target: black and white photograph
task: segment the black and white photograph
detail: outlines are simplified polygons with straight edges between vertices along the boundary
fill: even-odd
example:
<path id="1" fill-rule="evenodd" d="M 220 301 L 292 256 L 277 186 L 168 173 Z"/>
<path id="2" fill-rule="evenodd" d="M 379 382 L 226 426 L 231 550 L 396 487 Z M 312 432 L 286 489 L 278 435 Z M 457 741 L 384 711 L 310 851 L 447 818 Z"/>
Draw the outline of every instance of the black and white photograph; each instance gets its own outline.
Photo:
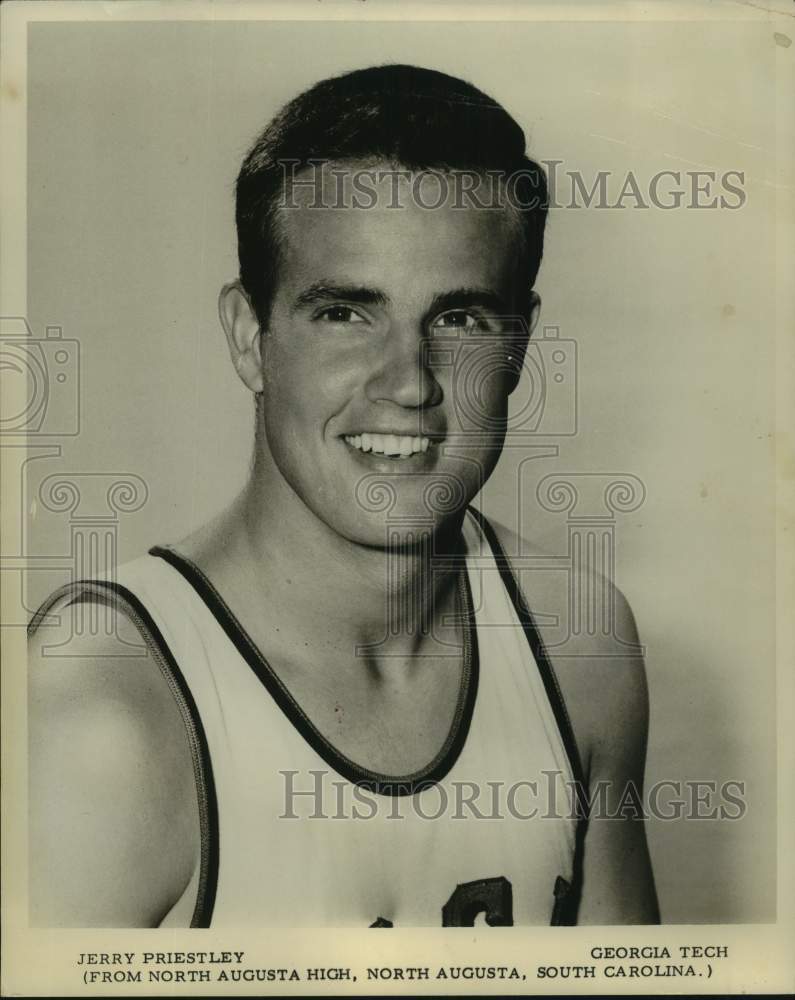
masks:
<path id="1" fill-rule="evenodd" d="M 750 992 L 792 988 L 791 736 L 792 444 L 792 4 L 407 4 L 354 0 L 327 4 L 10 3 L 3 6 L 2 368 L 4 737 L 4 995 L 216 995 Z"/>

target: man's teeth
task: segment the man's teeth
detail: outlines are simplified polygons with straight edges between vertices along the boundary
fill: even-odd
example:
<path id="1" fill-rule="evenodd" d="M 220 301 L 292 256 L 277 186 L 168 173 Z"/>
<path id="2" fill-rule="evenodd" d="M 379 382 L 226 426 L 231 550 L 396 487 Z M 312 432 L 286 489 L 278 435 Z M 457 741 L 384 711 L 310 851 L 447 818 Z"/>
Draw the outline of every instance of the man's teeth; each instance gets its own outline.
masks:
<path id="1" fill-rule="evenodd" d="M 364 433 L 360 435 L 345 436 L 344 440 L 350 445 L 364 452 L 371 452 L 388 456 L 408 457 L 415 454 L 427 451 L 430 444 L 430 439 L 419 436 L 401 436 L 370 433 Z"/>

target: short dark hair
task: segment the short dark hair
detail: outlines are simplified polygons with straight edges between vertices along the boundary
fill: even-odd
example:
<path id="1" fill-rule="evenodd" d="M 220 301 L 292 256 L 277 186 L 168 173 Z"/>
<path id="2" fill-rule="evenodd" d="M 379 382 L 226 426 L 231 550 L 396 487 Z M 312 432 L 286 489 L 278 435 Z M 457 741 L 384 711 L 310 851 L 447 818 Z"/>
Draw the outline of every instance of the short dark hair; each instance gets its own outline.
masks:
<path id="1" fill-rule="evenodd" d="M 285 163 L 290 163 L 291 175 L 316 162 L 384 161 L 412 170 L 457 170 L 513 176 L 524 236 L 524 277 L 529 293 L 541 262 L 547 206 L 547 187 L 543 169 L 525 154 L 525 133 L 501 105 L 468 82 L 437 71 L 408 65 L 392 64 L 360 69 L 321 81 L 291 100 L 261 132 L 243 162 L 236 184 L 236 218 L 241 282 L 261 323 L 267 320 L 275 286 L 279 256 L 275 214 L 278 201 L 284 195 Z"/>

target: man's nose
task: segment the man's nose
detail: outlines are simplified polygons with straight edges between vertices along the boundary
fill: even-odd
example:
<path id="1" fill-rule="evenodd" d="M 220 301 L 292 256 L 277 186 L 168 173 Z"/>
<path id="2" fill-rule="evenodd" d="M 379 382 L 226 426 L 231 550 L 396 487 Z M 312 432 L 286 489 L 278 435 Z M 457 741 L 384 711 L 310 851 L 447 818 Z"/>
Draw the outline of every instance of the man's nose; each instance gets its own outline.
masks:
<path id="1" fill-rule="evenodd" d="M 425 337 L 417 333 L 411 334 L 392 330 L 388 339 L 388 343 L 377 369 L 368 380 L 365 391 L 370 402 L 391 402 L 406 408 L 424 408 L 437 405 L 442 401 L 443 391 L 428 363 L 429 359 L 428 343 Z"/>

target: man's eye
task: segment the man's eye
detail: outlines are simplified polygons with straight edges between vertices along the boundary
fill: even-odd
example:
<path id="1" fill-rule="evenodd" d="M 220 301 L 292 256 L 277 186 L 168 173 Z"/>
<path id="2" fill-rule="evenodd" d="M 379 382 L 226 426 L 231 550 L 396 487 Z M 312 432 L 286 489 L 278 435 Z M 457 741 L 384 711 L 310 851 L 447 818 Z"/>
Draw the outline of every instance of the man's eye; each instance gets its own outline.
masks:
<path id="1" fill-rule="evenodd" d="M 482 320 L 467 311 L 463 310 L 452 310 L 437 317 L 433 324 L 433 328 L 438 329 L 447 329 L 471 331 L 477 330 L 483 328 Z"/>
<path id="2" fill-rule="evenodd" d="M 330 323 L 341 324 L 354 324 L 365 323 L 366 321 L 361 315 L 349 307 L 341 305 L 335 305 L 324 309 L 316 315 L 316 319 Z"/>

